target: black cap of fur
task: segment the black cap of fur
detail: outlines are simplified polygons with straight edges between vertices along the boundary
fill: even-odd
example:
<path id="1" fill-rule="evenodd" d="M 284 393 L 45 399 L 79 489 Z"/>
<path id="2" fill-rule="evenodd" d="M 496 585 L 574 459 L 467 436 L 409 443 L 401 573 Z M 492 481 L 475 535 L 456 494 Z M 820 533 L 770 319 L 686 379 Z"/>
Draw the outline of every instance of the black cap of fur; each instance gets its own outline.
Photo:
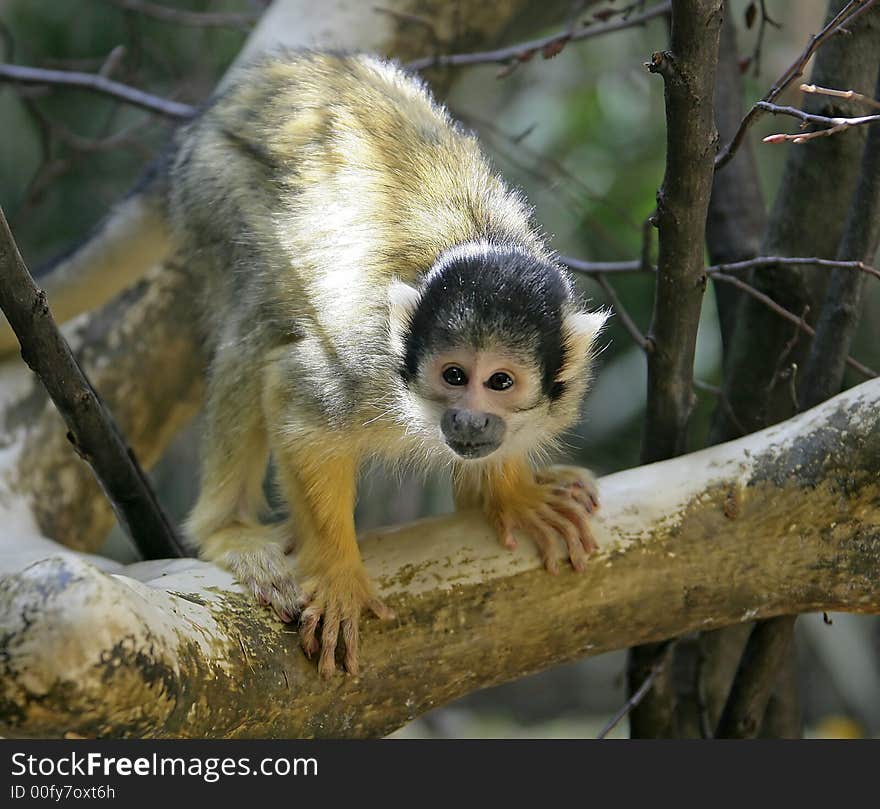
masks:
<path id="1" fill-rule="evenodd" d="M 404 339 L 404 363 L 402 371 L 405 382 L 413 380 L 424 357 L 455 346 L 465 345 L 480 349 L 501 345 L 534 357 L 541 367 L 543 392 L 552 399 L 558 398 L 563 387 L 555 380 L 565 359 L 562 329 L 564 312 L 571 293 L 568 281 L 557 267 L 519 249 L 488 245 L 472 250 L 453 250 L 442 255 L 428 274 Z"/>

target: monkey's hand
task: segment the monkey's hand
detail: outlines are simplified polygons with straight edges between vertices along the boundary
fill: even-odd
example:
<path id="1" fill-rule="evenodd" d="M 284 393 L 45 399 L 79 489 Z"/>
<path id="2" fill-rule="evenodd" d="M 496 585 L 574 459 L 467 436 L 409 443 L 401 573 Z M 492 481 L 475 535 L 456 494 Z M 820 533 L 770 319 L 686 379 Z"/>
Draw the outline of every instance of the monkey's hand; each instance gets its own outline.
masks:
<path id="1" fill-rule="evenodd" d="M 586 568 L 587 556 L 598 548 L 589 526 L 589 517 L 599 506 L 598 493 L 595 478 L 589 471 L 575 467 L 552 466 L 535 473 L 533 480 L 522 481 L 518 487 L 505 498 L 490 498 L 487 503 L 487 512 L 498 531 L 500 540 L 505 547 L 514 548 L 518 545 L 513 531 L 519 530 L 529 535 L 537 545 L 546 569 L 553 574 L 558 573 L 562 557 L 559 539 L 563 539 L 574 570 L 582 571 Z"/>
<path id="2" fill-rule="evenodd" d="M 305 654 L 310 658 L 320 649 L 318 668 L 322 676 L 332 676 L 336 670 L 336 649 L 341 635 L 344 669 L 353 675 L 358 673 L 359 620 L 363 609 L 367 608 L 382 620 L 394 618 L 394 612 L 375 596 L 366 572 L 360 563 L 343 563 L 306 576 L 302 583 L 299 606 L 301 610 L 300 641 Z"/>
<path id="3" fill-rule="evenodd" d="M 254 597 L 259 604 L 271 607 L 282 622 L 291 622 L 296 618 L 298 594 L 292 569 L 282 546 L 268 537 L 269 530 L 264 527 L 256 528 L 236 524 L 220 530 L 209 536 L 201 543 L 200 556 L 230 571 L 243 589 Z"/>

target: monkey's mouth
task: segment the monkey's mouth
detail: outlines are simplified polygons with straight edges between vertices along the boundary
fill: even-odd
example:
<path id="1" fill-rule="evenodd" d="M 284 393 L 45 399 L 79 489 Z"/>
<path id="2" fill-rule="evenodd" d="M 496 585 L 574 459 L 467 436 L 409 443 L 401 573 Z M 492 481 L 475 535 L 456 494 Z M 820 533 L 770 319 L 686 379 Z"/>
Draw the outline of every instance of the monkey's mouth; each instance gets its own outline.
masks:
<path id="1" fill-rule="evenodd" d="M 483 442 L 464 442 L 452 440 L 447 440 L 447 445 L 459 456 L 466 459 L 477 459 L 485 457 L 492 453 L 499 447 L 499 443 L 491 441 Z"/>

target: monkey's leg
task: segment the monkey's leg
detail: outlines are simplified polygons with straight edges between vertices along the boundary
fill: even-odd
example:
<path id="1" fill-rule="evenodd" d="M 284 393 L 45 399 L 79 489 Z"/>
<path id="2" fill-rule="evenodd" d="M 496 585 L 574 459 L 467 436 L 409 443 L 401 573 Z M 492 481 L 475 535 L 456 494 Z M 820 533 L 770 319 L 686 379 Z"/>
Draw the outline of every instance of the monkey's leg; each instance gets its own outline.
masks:
<path id="1" fill-rule="evenodd" d="M 319 671 L 325 677 L 336 671 L 335 654 L 340 634 L 344 651 L 344 666 L 352 675 L 358 672 L 359 617 L 364 606 L 381 618 L 391 618 L 394 614 L 375 595 L 360 556 L 353 517 L 356 493 L 357 457 L 331 441 L 305 444 L 287 436 L 287 440 L 282 436 L 275 448 L 280 482 L 290 507 L 297 539 L 296 562 L 301 593 L 300 606 L 302 610 L 300 629 L 301 645 L 309 658 L 320 648 Z"/>
<path id="2" fill-rule="evenodd" d="M 276 528 L 259 524 L 259 515 L 265 508 L 262 485 L 268 460 L 268 446 L 260 399 L 259 380 L 251 383 L 240 374 L 241 357 L 227 359 L 220 354 L 212 367 L 205 417 L 205 431 L 202 450 L 202 478 L 199 498 L 187 522 L 187 531 L 197 547 L 201 558 L 212 561 L 229 570 L 245 590 L 252 593 L 260 604 L 271 606 L 282 621 L 290 622 L 295 618 L 297 595 L 292 568 L 285 554 L 284 535 Z"/>
<path id="3" fill-rule="evenodd" d="M 557 573 L 562 559 L 560 538 L 575 570 L 585 570 L 588 555 L 597 548 L 589 523 L 589 517 L 598 507 L 598 496 L 593 476 L 585 470 L 559 466 L 549 467 L 536 473 L 523 461 L 509 461 L 500 465 L 484 469 L 475 477 L 460 477 L 455 482 L 456 504 L 463 508 L 478 501 L 496 529 L 502 544 L 510 548 L 517 547 L 514 531 L 519 530 L 529 535 L 537 544 L 546 568 L 551 573 Z"/>

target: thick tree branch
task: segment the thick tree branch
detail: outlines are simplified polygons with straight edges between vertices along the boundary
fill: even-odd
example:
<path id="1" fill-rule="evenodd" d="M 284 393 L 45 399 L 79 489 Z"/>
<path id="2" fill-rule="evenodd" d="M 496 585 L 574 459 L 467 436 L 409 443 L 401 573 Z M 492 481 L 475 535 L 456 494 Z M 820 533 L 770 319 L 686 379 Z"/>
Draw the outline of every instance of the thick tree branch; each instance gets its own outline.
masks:
<path id="1" fill-rule="evenodd" d="M 682 0 L 673 3 L 671 51 L 654 54 L 649 70 L 663 75 L 666 95 L 667 151 L 665 178 L 657 196 L 657 225 L 659 233 L 658 273 L 650 338 L 655 346 L 648 359 L 648 392 L 642 454 L 645 463 L 666 458 L 683 452 L 692 404 L 692 372 L 698 322 L 705 282 L 703 244 L 717 138 L 712 109 L 722 13 L 722 0 Z"/>
<path id="2" fill-rule="evenodd" d="M 827 212 L 848 210 L 858 174 L 866 131 L 860 128 L 845 138 L 817 138 L 789 151 L 784 172 L 771 214 L 761 253 L 768 256 L 813 256 L 825 259 L 836 258 L 844 226 L 843 217 L 829 217 Z M 806 350 L 804 341 L 789 348 L 792 326 L 753 295 L 740 306 L 723 388 L 738 421 L 751 431 L 790 416 L 794 409 L 788 384 L 779 385 L 779 358 L 786 352 L 788 362 L 803 366 Z M 880 9 L 875 5 L 853 25 L 851 35 L 831 39 L 817 52 L 811 81 L 828 86 L 864 86 L 875 82 L 880 58 Z M 790 263 L 764 267 L 750 279 L 754 288 L 799 320 L 806 309 L 815 315 L 819 314 L 818 298 L 827 279 L 820 271 Z M 739 432 L 726 411 L 717 410 L 711 434 L 714 441 L 725 440 Z M 813 96 L 807 99 L 811 111 L 829 113 L 847 115 L 846 101 Z M 853 4 L 833 0 L 828 15 L 830 23 Z M 814 193 L 817 188 L 823 188 L 821 196 Z"/>
<path id="3" fill-rule="evenodd" d="M 810 407 L 834 395 L 842 385 L 847 356 L 858 323 L 865 280 L 864 276 L 849 273 L 842 269 L 835 269 L 832 274 L 802 377 L 800 396 L 803 406 Z M 846 226 L 838 254 L 838 258 L 872 261 L 880 244 L 880 125 L 874 124 L 869 131 L 863 155 L 858 184 L 849 209 Z M 878 72 L 876 95 L 880 98 L 880 72 Z"/>
<path id="4" fill-rule="evenodd" d="M 793 652 L 795 615 L 782 615 L 771 619 L 757 622 L 750 635 L 726 704 L 715 734 L 716 738 L 756 738 L 761 728 L 767 706 L 786 660 Z"/>
<path id="5" fill-rule="evenodd" d="M 465 693 L 570 659 L 761 617 L 823 609 L 880 613 L 880 381 L 871 381 L 785 423 L 732 443 L 601 479 L 604 508 L 593 527 L 601 549 L 586 572 L 549 576 L 529 542 L 514 553 L 501 548 L 489 526 L 474 512 L 417 523 L 365 537 L 362 547 L 367 566 L 398 616 L 397 623 L 364 622 L 361 676 L 324 681 L 300 652 L 296 635 L 236 589 L 227 573 L 198 560 L 140 563 L 109 577 L 75 554 L 19 543 L 14 526 L 1 535 L 0 567 L 8 574 L 0 585 L 0 733 L 9 736 L 308 736 L 375 736 L 387 733 L 429 709 Z"/>
<path id="6" fill-rule="evenodd" d="M 826 211 L 847 209 L 855 183 L 865 132 L 859 129 L 846 138 L 811 139 L 800 148 L 790 151 L 769 224 L 763 250 L 767 254 L 836 256 L 844 224 Z M 725 395 L 731 410 L 718 409 L 711 436 L 716 442 L 737 433 L 737 422 L 751 431 L 788 417 L 797 408 L 796 380 L 790 376 L 783 386 L 780 372 L 783 362 L 793 369 L 801 365 L 806 351 L 754 295 L 741 306 L 724 384 Z M 829 40 L 817 53 L 812 76 L 813 83 L 834 86 L 864 86 L 876 78 L 880 50 L 880 13 L 876 4 L 830 0 L 827 25 L 777 85 L 780 89 L 802 73 L 808 56 L 825 40 Z M 747 715 L 779 682 L 779 668 L 772 665 L 772 659 L 784 656 L 784 647 L 790 646 L 794 621 L 782 621 L 771 631 L 758 633 L 759 644 L 751 646 L 755 657 L 740 668 L 726 711 L 726 727 L 748 727 L 754 718 Z M 788 311 L 801 314 L 801 322 L 808 312 L 817 312 L 816 303 L 824 277 L 809 268 L 795 269 L 781 266 L 768 268 L 753 277 L 757 290 Z M 843 99 L 833 107 L 828 98 L 819 107 L 817 98 L 808 98 L 805 105 L 812 111 L 844 117 L 850 114 Z M 737 700 L 741 694 L 758 695 L 758 699 Z M 764 100 L 773 101 L 778 94 L 774 89 Z M 847 37 L 834 37 L 846 25 Z M 825 190 L 820 198 L 813 193 L 818 186 Z"/>
<path id="7" fill-rule="evenodd" d="M 2 209 L 0 209 L 0 306 L 21 343 L 22 357 L 43 383 L 69 428 L 69 438 L 80 457 L 88 463 L 105 491 L 118 517 L 145 558 L 158 558 L 187 555 L 174 528 L 162 509 L 146 476 L 111 416 L 104 407 L 57 328 L 44 293 L 37 288 L 20 255 Z"/>
<path id="8" fill-rule="evenodd" d="M 752 259 L 758 255 L 766 224 L 766 208 L 761 190 L 754 150 L 748 142 L 733 162 L 715 172 L 706 223 L 706 241 L 709 257 L 713 264 L 730 264 Z M 715 120 L 721 142 L 730 141 L 743 115 L 743 80 L 736 37 L 736 28 L 728 1 L 722 27 L 715 93 Z M 728 352 L 736 320 L 736 309 L 743 296 L 732 288 L 715 286 L 715 290 L 724 358 Z M 765 9 L 761 6 L 761 29 L 756 50 L 760 49 L 765 23 Z M 737 272 L 726 268 L 723 272 Z"/>

